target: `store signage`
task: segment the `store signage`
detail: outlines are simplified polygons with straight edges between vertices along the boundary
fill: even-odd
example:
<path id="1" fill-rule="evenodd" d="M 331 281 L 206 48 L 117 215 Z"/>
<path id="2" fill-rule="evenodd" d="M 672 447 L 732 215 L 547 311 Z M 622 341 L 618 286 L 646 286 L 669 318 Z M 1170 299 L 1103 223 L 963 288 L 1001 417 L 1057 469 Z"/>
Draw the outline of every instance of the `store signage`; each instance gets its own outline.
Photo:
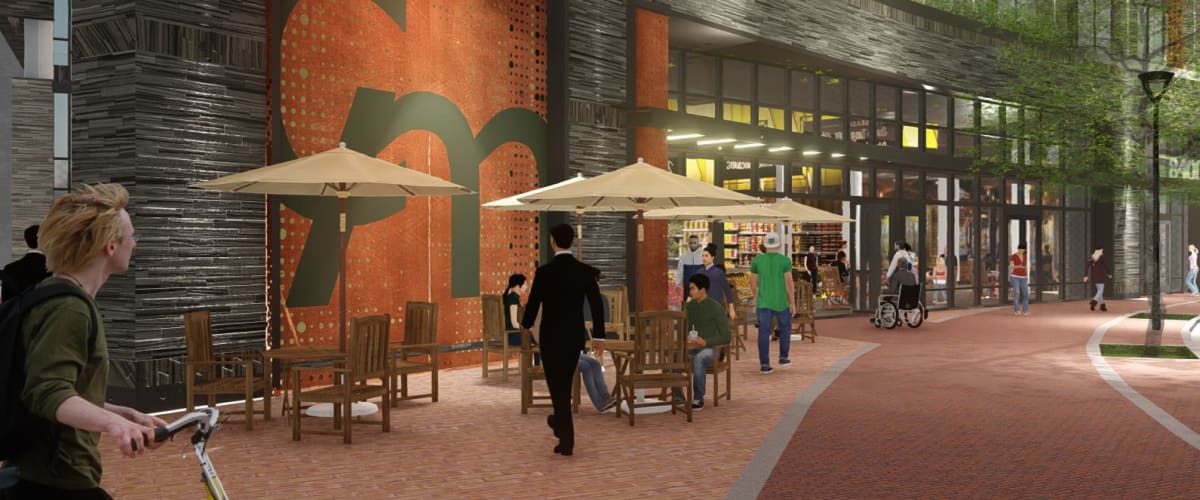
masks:
<path id="1" fill-rule="evenodd" d="M 725 166 L 726 171 L 733 170 L 750 170 L 752 166 L 751 162 L 745 161 L 727 160 Z"/>
<path id="2" fill-rule="evenodd" d="M 1165 168 L 1165 175 L 1169 178 L 1178 178 L 1195 179 L 1200 178 L 1200 159 L 1185 158 L 1170 156 L 1162 156 L 1162 163 Z"/>

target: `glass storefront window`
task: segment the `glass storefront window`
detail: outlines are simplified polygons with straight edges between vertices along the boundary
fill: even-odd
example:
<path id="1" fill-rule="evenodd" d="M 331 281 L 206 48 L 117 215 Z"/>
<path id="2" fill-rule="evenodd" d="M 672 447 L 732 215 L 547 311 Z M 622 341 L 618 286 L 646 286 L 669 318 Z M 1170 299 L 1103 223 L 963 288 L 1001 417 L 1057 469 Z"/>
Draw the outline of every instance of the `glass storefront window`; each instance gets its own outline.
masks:
<path id="1" fill-rule="evenodd" d="M 902 198 L 908 200 L 918 200 L 922 198 L 920 178 L 919 173 L 908 171 L 904 171 L 902 175 Z"/>
<path id="2" fill-rule="evenodd" d="M 1036 274 L 1036 282 L 1043 285 L 1056 284 L 1061 281 L 1060 265 L 1059 261 L 1062 256 L 1058 254 L 1061 246 L 1058 240 L 1057 222 L 1061 216 L 1061 211 L 1044 211 L 1041 226 L 1041 247 L 1038 256 Z M 1060 286 L 1045 286 L 1041 291 L 1045 293 L 1056 294 L 1060 293 Z"/>
<path id="3" fill-rule="evenodd" d="M 913 125 L 904 125 L 902 131 L 901 146 L 904 148 L 920 148 L 920 127 Z"/>
<path id="4" fill-rule="evenodd" d="M 986 101 L 982 101 L 980 108 L 980 130 L 986 133 L 997 134 L 1001 132 L 1002 108 L 1000 105 Z"/>
<path id="5" fill-rule="evenodd" d="M 933 128 L 931 127 L 926 129 L 926 151 L 932 152 L 938 154 L 949 155 L 950 151 L 950 146 L 951 134 L 949 129 L 941 128 Z"/>
<path id="6" fill-rule="evenodd" d="M 945 127 L 949 125 L 948 117 L 949 105 L 950 100 L 948 96 L 931 93 L 926 93 L 925 97 L 926 101 L 925 108 L 926 112 L 925 123 L 932 126 Z"/>
<path id="7" fill-rule="evenodd" d="M 822 115 L 821 120 L 821 136 L 827 138 L 838 140 L 843 140 L 845 136 L 843 126 L 843 122 L 839 116 L 835 115 Z"/>
<path id="8" fill-rule="evenodd" d="M 870 83 L 859 80 L 851 80 L 849 83 L 849 111 L 852 116 L 868 118 L 871 116 L 870 101 Z"/>
<path id="9" fill-rule="evenodd" d="M 1061 186 L 1057 184 L 1043 184 L 1042 199 L 1042 204 L 1046 206 L 1061 206 Z"/>
<path id="10" fill-rule="evenodd" d="M 877 122 L 875 140 L 875 144 L 879 146 L 885 146 L 896 147 L 899 143 L 899 138 L 897 126 L 894 122 Z"/>
<path id="11" fill-rule="evenodd" d="M 956 292 L 956 302 L 965 305 L 973 303 L 974 291 L 970 286 L 974 283 L 974 245 L 976 233 L 974 229 L 974 209 L 970 207 L 958 207 L 955 222 L 958 238 L 956 251 L 958 258 L 955 274 L 956 284 L 965 286 L 958 286 L 959 289 L 966 289 L 968 297 L 966 301 L 962 301 L 961 296 Z"/>
<path id="12" fill-rule="evenodd" d="M 815 116 L 812 112 L 798 111 L 793 111 L 792 114 L 791 131 L 795 133 L 815 133 Z"/>
<path id="13" fill-rule="evenodd" d="M 875 193 L 877 198 L 893 198 L 896 194 L 896 174 L 894 170 L 878 170 L 876 174 Z"/>
<path id="14" fill-rule="evenodd" d="M 810 165 L 794 165 L 791 170 L 791 177 L 790 179 L 791 185 L 790 189 L 792 194 L 811 194 L 815 193 L 814 187 L 814 167 Z"/>
<path id="15" fill-rule="evenodd" d="M 667 109 L 671 111 L 679 111 L 679 98 L 678 94 L 673 93 L 669 93 L 668 96 Z"/>
<path id="16" fill-rule="evenodd" d="M 757 71 L 757 100 L 761 104 L 783 107 L 787 105 L 787 71 L 782 68 L 766 65 L 759 65 Z"/>
<path id="17" fill-rule="evenodd" d="M 690 94 L 709 96 L 715 96 L 716 84 L 716 59 L 711 56 L 688 52 L 685 57 L 685 72 L 686 78 L 685 87 L 685 93 Z"/>
<path id="18" fill-rule="evenodd" d="M 862 170 L 852 169 L 849 174 L 849 182 L 850 196 L 857 197 L 866 196 L 870 196 L 871 192 L 868 184 L 869 182 L 869 173 Z"/>
<path id="19" fill-rule="evenodd" d="M 746 101 L 752 100 L 753 64 L 735 59 L 722 59 L 722 95 L 727 99 L 732 99 Z"/>
<path id="20" fill-rule="evenodd" d="M 949 178 L 945 176 L 935 175 L 927 175 L 925 183 L 925 199 L 929 201 L 950 201 L 950 193 Z"/>
<path id="21" fill-rule="evenodd" d="M 821 169 L 821 174 L 820 193 L 824 195 L 842 195 L 845 193 L 843 185 L 843 169 L 839 168 L 830 168 L 826 167 Z"/>
<path id="22" fill-rule="evenodd" d="M 1019 204 L 1020 200 L 1020 191 L 1019 193 L 1020 184 L 1009 181 L 1005 183 L 1005 203 L 1010 205 Z"/>
<path id="23" fill-rule="evenodd" d="M 884 85 L 876 85 L 875 108 L 875 117 L 879 120 L 896 120 L 898 117 L 896 113 L 897 109 L 896 102 L 896 88 Z"/>
<path id="24" fill-rule="evenodd" d="M 1021 135 L 1022 131 L 1021 112 L 1019 107 L 1012 105 L 1008 105 L 1004 115 L 1004 119 L 1006 135 L 1012 137 Z"/>
<path id="25" fill-rule="evenodd" d="M 994 305 L 1000 301 L 999 290 L 999 265 L 1008 253 L 999 248 L 1000 240 L 1000 232 L 1003 226 L 999 218 L 999 209 L 988 207 L 981 210 L 980 217 L 980 234 L 979 234 L 981 261 L 982 268 L 980 272 L 982 288 L 981 301 L 988 305 Z"/>
<path id="26" fill-rule="evenodd" d="M 686 169 L 685 173 L 688 178 L 711 184 L 715 184 L 715 173 L 716 163 L 714 159 L 710 158 L 688 158 L 686 161 Z"/>
<path id="27" fill-rule="evenodd" d="M 815 77 L 810 73 L 799 71 L 791 71 L 790 94 L 790 107 L 805 110 L 815 110 Z"/>
<path id="28" fill-rule="evenodd" d="M 979 153 L 979 147 L 977 141 L 978 136 L 968 134 L 954 133 L 954 156 L 957 158 L 977 158 Z"/>
<path id="29" fill-rule="evenodd" d="M 956 193 L 955 198 L 959 201 L 972 201 L 975 197 L 976 180 L 972 177 L 955 177 Z"/>
<path id="30" fill-rule="evenodd" d="M 830 112 L 839 114 L 843 112 L 845 103 L 845 80 L 839 77 L 833 76 L 822 76 L 821 81 L 820 96 L 821 110 L 825 112 Z"/>
<path id="31" fill-rule="evenodd" d="M 849 121 L 849 140 L 856 143 L 870 144 L 870 119 L 866 118 L 851 117 Z"/>
<path id="32" fill-rule="evenodd" d="M 726 159 L 723 164 L 720 172 L 722 185 L 724 188 L 736 191 L 747 192 L 751 190 L 752 162 L 748 160 L 740 160 Z"/>
<path id="33" fill-rule="evenodd" d="M 758 127 L 771 128 L 779 130 L 786 130 L 785 110 L 782 108 L 767 107 L 761 106 L 758 109 Z"/>
<path id="34" fill-rule="evenodd" d="M 752 123 L 752 115 L 751 117 L 752 106 L 748 103 L 741 103 L 725 100 L 722 104 L 722 118 L 727 121 L 746 124 Z"/>
<path id="35" fill-rule="evenodd" d="M 763 192 L 783 192 L 783 187 L 780 180 L 786 168 L 785 164 L 779 164 L 767 162 L 760 162 L 756 170 L 759 190 Z"/>
<path id="36" fill-rule="evenodd" d="M 715 99 L 711 97 L 689 95 L 686 97 L 685 112 L 689 114 L 711 118 L 716 118 L 716 110 Z"/>
<path id="37" fill-rule="evenodd" d="M 980 152 L 980 157 L 985 160 L 992 161 L 1000 161 L 1003 157 L 1002 142 L 1000 137 L 991 135 L 981 135 Z"/>
<path id="38" fill-rule="evenodd" d="M 972 99 L 954 98 L 954 104 L 955 108 L 954 115 L 954 125 L 957 130 L 972 130 L 976 128 L 975 119 L 975 101 Z"/>
<path id="39" fill-rule="evenodd" d="M 901 110 L 902 118 L 905 123 L 916 124 L 920 124 L 920 97 L 918 91 L 904 89 L 902 93 Z"/>
<path id="40" fill-rule="evenodd" d="M 668 89 L 673 92 L 679 92 L 681 89 L 681 77 L 682 55 L 680 51 L 676 50 L 669 51 L 668 72 Z"/>
<path id="41" fill-rule="evenodd" d="M 54 189 L 70 189 L 70 160 L 62 159 L 54 159 Z"/>
<path id="42" fill-rule="evenodd" d="M 1031 206 L 1038 205 L 1040 196 L 1037 184 L 1033 183 L 1024 183 L 1022 187 L 1024 204 Z"/>
<path id="43" fill-rule="evenodd" d="M 979 194 L 981 203 L 990 204 L 1000 203 L 1004 199 L 1001 191 L 1002 187 L 1000 181 L 992 178 L 985 178 L 980 181 L 980 192 Z"/>

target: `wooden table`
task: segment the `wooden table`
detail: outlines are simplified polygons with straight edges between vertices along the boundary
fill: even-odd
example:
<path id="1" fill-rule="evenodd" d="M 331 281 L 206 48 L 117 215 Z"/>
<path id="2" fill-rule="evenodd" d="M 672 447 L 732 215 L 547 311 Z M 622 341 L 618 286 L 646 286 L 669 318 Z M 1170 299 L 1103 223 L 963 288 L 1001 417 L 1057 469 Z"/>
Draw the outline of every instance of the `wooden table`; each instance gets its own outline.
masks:
<path id="1" fill-rule="evenodd" d="M 284 396 L 281 411 L 281 416 L 286 416 L 289 409 L 289 398 L 287 381 L 291 378 L 287 376 L 293 364 L 327 361 L 332 362 L 345 359 L 347 353 L 339 351 L 338 346 L 313 346 L 293 346 L 270 349 L 261 351 L 262 356 L 273 360 L 281 369 L 282 380 L 280 384 Z"/>

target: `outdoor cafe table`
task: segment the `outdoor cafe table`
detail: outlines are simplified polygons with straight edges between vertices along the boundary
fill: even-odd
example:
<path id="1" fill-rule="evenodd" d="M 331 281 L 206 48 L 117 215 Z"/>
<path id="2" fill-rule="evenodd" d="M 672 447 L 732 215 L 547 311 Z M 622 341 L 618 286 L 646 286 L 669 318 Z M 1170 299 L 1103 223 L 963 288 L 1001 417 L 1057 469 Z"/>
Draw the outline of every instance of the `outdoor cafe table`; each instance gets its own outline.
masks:
<path id="1" fill-rule="evenodd" d="M 276 348 L 261 351 L 261 355 L 272 360 L 277 365 L 281 367 L 281 376 L 280 385 L 283 389 L 284 398 L 281 410 L 281 416 L 286 416 L 289 409 L 288 383 L 290 370 L 293 365 L 323 362 L 331 363 L 346 358 L 346 352 L 340 352 L 337 346 L 309 346 L 295 346 Z"/>

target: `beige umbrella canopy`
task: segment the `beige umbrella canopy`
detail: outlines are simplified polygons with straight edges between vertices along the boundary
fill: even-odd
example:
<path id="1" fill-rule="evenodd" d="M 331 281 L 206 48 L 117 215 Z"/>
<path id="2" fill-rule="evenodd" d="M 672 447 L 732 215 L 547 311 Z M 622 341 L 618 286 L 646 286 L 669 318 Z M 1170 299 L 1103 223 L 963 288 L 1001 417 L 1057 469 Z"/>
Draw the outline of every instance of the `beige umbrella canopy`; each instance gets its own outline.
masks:
<path id="1" fill-rule="evenodd" d="M 801 223 L 849 223 L 854 222 L 854 219 L 823 210 L 797 202 L 787 198 L 781 198 L 774 203 L 767 206 L 776 211 L 785 215 L 787 221 Z"/>
<path id="2" fill-rule="evenodd" d="M 339 197 L 339 274 L 340 278 L 339 315 L 339 349 L 344 351 L 346 339 L 346 292 L 345 253 L 347 244 L 346 229 L 346 199 L 351 196 L 397 197 L 469 194 L 474 192 L 460 185 L 351 150 L 343 142 L 336 148 L 309 156 L 197 183 L 193 187 L 230 192 L 281 195 L 334 196 Z"/>
<path id="3" fill-rule="evenodd" d="M 585 209 L 581 206 L 570 203 L 544 202 L 540 203 L 524 203 L 519 199 L 585 180 L 582 174 L 577 174 L 576 176 L 557 183 L 512 196 L 485 203 L 481 206 L 488 209 L 511 211 L 531 211 L 574 212 L 576 216 L 576 231 L 579 244 L 575 246 L 580 259 L 582 259 L 582 243 L 583 239 L 582 226 L 582 216 Z M 601 209 L 591 209 L 591 211 L 614 211 Z"/>
<path id="4" fill-rule="evenodd" d="M 717 206 L 760 203 L 756 198 L 682 176 L 646 163 L 641 158 L 635 163 L 604 174 L 568 185 L 519 198 L 524 203 L 545 203 L 572 204 L 590 210 L 636 211 L 638 216 L 638 229 L 637 234 L 638 254 L 636 265 L 640 276 L 644 260 L 642 244 L 644 240 L 643 211 L 651 209 L 696 206 Z M 639 293 L 639 302 L 644 299 Z"/>
<path id="5" fill-rule="evenodd" d="M 697 220 L 701 219 L 711 221 L 719 220 L 729 222 L 782 221 L 786 219 L 786 215 L 773 209 L 768 205 L 754 204 L 756 205 L 734 205 L 715 207 L 683 207 L 649 210 L 643 213 L 644 218 L 650 220 Z"/>

